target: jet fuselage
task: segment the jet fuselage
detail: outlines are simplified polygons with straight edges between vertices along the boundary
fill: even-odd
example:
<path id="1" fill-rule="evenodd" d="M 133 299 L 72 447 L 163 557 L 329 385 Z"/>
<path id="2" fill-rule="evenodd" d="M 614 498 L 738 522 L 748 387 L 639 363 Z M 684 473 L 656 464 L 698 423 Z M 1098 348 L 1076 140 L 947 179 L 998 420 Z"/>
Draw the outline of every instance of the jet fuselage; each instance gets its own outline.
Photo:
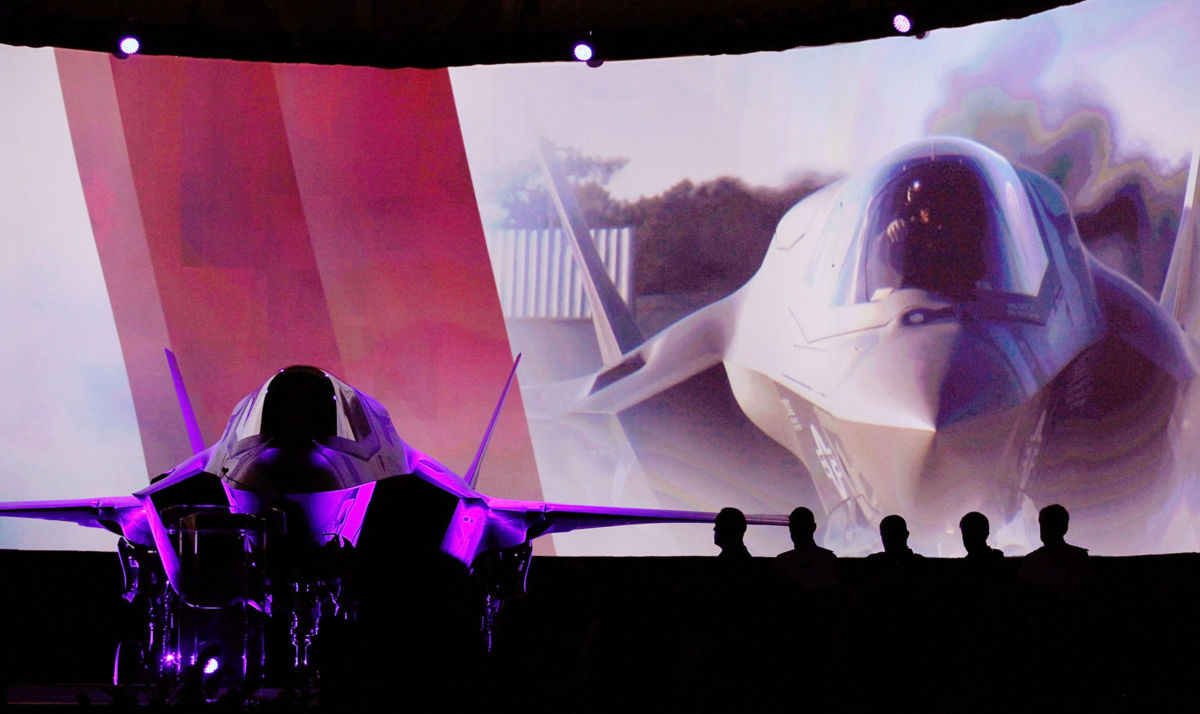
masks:
<path id="1" fill-rule="evenodd" d="M 833 524 L 877 521 L 891 512 L 905 516 L 919 543 L 957 537 L 955 523 L 968 510 L 983 510 L 1011 519 L 1020 512 L 1025 498 L 1064 498 L 1080 511 L 1120 506 L 1144 511 L 1165 498 L 1173 483 L 1161 469 L 1141 475 L 1133 489 L 1126 468 L 1147 465 L 1146 444 L 1170 456 L 1165 424 L 1144 420 L 1147 414 L 1170 414 L 1194 372 L 1183 333 L 1144 292 L 1087 256 L 1062 192 L 1045 177 L 1014 167 L 996 153 L 966 140 L 935 139 L 899 151 L 864 176 L 832 185 L 799 203 L 782 220 L 759 273 L 736 295 L 738 320 L 723 361 L 734 393 L 749 419 L 806 464 Z M 945 174 L 949 166 L 952 180 L 938 194 L 929 177 Z M 925 228 L 940 215 L 951 215 L 937 231 Z M 916 208 L 914 185 L 922 190 L 925 203 Z M 1102 468 L 1084 466 L 1101 453 Z"/>

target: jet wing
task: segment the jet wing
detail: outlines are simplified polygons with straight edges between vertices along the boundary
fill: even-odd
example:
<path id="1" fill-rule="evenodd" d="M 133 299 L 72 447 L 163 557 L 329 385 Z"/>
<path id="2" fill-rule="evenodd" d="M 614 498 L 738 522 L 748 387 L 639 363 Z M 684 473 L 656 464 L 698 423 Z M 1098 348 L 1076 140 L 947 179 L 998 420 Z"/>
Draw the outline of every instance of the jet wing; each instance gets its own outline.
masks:
<path id="1" fill-rule="evenodd" d="M 85 499 L 7 502 L 0 503 L 0 516 L 29 518 L 73 522 L 82 526 L 103 528 L 119 533 L 123 531 L 121 525 L 140 515 L 142 510 L 142 502 L 134 496 L 120 497 Z"/>
<path id="2" fill-rule="evenodd" d="M 529 524 L 531 534 L 562 533 L 580 529 L 627 525 L 658 523 L 679 523 L 686 522 L 711 523 L 715 521 L 717 513 L 707 512 L 573 505 L 499 499 L 489 499 L 489 505 L 493 513 L 501 513 L 518 517 Z M 787 515 L 769 515 L 758 514 L 745 516 L 748 524 L 787 526 Z"/>

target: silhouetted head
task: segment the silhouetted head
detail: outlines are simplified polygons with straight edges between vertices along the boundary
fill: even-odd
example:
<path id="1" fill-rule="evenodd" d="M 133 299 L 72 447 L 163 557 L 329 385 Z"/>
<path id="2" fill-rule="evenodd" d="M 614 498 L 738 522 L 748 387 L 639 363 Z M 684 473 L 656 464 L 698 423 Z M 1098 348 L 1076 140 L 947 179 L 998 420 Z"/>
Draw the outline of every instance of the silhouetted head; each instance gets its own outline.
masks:
<path id="1" fill-rule="evenodd" d="M 963 516 L 959 524 L 963 544 L 969 554 L 989 548 L 986 543 L 990 529 L 989 522 L 986 516 L 981 513 L 973 511 Z"/>
<path id="2" fill-rule="evenodd" d="M 1040 538 L 1045 545 L 1062 544 L 1068 529 L 1069 515 L 1065 507 L 1058 504 L 1053 504 L 1042 509 L 1039 513 Z"/>
<path id="3" fill-rule="evenodd" d="M 885 517 L 880 524 L 880 534 L 885 553 L 903 553 L 908 550 L 907 539 L 909 535 L 906 522 L 901 516 L 893 514 Z"/>
<path id="4" fill-rule="evenodd" d="M 719 512 L 715 520 L 714 531 L 714 543 L 723 549 L 729 545 L 741 543 L 747 528 L 747 524 L 745 516 L 738 508 L 725 507 Z"/>
<path id="5" fill-rule="evenodd" d="M 816 528 L 815 517 L 811 510 L 802 506 L 796 508 L 790 513 L 788 524 L 792 542 L 797 546 L 812 543 Z"/>

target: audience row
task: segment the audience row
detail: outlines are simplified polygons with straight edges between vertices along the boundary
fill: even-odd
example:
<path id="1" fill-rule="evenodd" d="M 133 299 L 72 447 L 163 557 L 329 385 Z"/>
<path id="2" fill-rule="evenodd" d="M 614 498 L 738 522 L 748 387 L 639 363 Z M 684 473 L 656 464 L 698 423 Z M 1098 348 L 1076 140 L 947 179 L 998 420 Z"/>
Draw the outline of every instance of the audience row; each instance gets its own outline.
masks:
<path id="1" fill-rule="evenodd" d="M 1039 513 L 1040 537 L 1043 545 L 1024 557 L 1017 579 L 1024 584 L 1068 595 L 1077 591 L 1086 577 L 1088 550 L 1065 542 L 1069 521 L 1068 511 L 1057 503 L 1042 509 Z M 776 557 L 776 571 L 787 580 L 804 589 L 821 589 L 838 583 L 837 555 L 815 543 L 817 525 L 812 510 L 799 506 L 789 515 L 789 531 L 794 547 Z M 880 535 L 883 551 L 867 556 L 867 562 L 881 572 L 899 573 L 917 568 L 923 557 L 909 548 L 907 523 L 901 515 L 885 516 L 880 523 Z M 720 549 L 719 562 L 730 564 L 749 560 L 751 556 L 743 541 L 747 525 L 745 515 L 737 508 L 723 508 L 717 516 L 714 527 L 714 542 Z M 961 518 L 959 526 L 968 562 L 984 567 L 1003 559 L 1003 552 L 987 545 L 990 525 L 986 515 L 972 510 Z"/>

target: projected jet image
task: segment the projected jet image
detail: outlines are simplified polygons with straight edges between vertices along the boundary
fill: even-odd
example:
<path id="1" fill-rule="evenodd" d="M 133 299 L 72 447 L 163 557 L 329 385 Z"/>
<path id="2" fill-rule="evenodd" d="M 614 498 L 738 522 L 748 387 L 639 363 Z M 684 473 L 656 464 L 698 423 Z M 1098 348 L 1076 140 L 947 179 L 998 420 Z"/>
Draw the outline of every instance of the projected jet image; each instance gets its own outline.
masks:
<path id="1" fill-rule="evenodd" d="M 643 339 L 590 240 L 553 151 L 544 151 L 566 234 L 588 279 L 603 366 L 580 379 L 522 385 L 539 460 L 566 464 L 582 478 L 695 506 L 696 493 L 768 511 L 806 502 L 825 511 L 825 544 L 845 552 L 870 551 L 878 522 L 889 513 L 903 514 L 926 553 L 953 538 L 960 514 L 977 509 L 998 517 L 1000 543 L 1021 550 L 1036 542 L 1036 509 L 1054 501 L 1068 505 L 1076 538 L 1102 550 L 1155 550 L 1193 522 L 1185 498 L 1195 375 L 1194 326 L 1195 157 L 1167 282 L 1158 300 L 1090 255 L 1081 241 L 1066 197 L 1054 182 L 971 140 L 937 136 L 904 146 L 861 173 L 832 184 L 797 203 L 780 221 L 761 267 L 739 290 Z"/>
<path id="2" fill-rule="evenodd" d="M 1015 556 L 1038 546 L 1037 509 L 1058 501 L 1069 509 L 1075 541 L 1103 555 L 1195 550 L 1194 345 L 1191 247 L 1199 84 L 1171 69 L 1196 58 L 1196 5 L 1162 0 L 1137 8 L 1100 0 L 1023 19 L 821 50 L 579 67 L 475 68 L 451 72 L 464 138 L 511 346 L 526 356 L 520 383 L 543 488 L 551 499 L 708 510 L 729 504 L 751 512 L 777 512 L 804 504 L 817 511 L 822 544 L 848 556 L 878 549 L 876 524 L 890 512 L 909 519 L 915 548 L 926 555 L 961 556 L 953 526 L 972 508 L 990 516 L 995 544 Z M 622 543 L 621 553 L 686 552 L 682 537 Z M 612 546 L 570 535 L 554 538 L 558 554 L 598 555 Z M 789 546 L 767 531 L 747 536 L 752 553 L 770 555 Z"/>

